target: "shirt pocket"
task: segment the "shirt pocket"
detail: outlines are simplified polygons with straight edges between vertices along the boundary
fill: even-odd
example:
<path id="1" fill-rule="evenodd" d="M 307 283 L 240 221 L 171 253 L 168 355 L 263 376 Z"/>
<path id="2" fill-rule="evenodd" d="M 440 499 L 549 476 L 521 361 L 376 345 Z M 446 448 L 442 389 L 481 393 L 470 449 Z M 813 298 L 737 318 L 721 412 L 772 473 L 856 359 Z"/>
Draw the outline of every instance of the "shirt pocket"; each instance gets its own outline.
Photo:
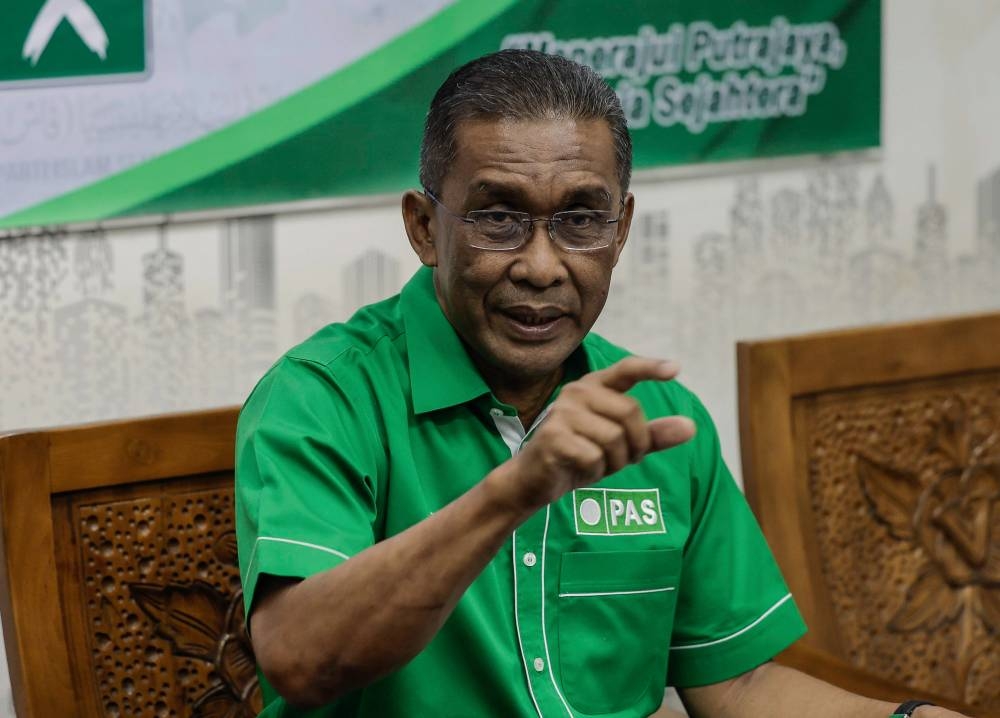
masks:
<path id="1" fill-rule="evenodd" d="M 576 552 L 563 554 L 560 567 L 557 620 L 561 682 L 567 699 L 578 711 L 593 715 L 614 713 L 632 706 L 654 690 L 653 708 L 659 706 L 665 682 L 668 655 L 682 553 L 677 549 L 652 549 L 637 551 Z"/>

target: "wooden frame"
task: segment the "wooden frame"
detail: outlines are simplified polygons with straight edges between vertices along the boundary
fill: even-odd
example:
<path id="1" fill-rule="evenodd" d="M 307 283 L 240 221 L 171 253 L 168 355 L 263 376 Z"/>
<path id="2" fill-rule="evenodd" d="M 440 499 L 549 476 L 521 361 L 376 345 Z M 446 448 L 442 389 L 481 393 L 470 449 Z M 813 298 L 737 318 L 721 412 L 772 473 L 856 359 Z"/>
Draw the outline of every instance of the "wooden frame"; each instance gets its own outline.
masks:
<path id="1" fill-rule="evenodd" d="M 785 660 L 830 679 L 840 676 L 842 686 L 862 692 L 875 690 L 889 700 L 902 693 L 885 681 L 871 682 L 864 672 L 848 664 L 824 582 L 809 490 L 807 458 L 800 444 L 809 397 L 870 387 L 888 386 L 944 377 L 968 376 L 1000 369 L 1000 314 L 985 315 L 834 332 L 738 344 L 739 412 L 745 492 L 811 630 Z M 965 711 L 972 710 L 962 702 L 938 696 L 939 701 Z M 847 667 L 839 672 L 822 665 Z"/>
<path id="2" fill-rule="evenodd" d="M 92 691 L 82 684 L 80 660 L 73 654 L 71 636 L 76 614 L 63 605 L 67 583 L 80 580 L 61 551 L 60 533 L 67 533 L 55 504 L 61 494 L 105 488 L 117 490 L 126 486 L 233 470 L 235 428 L 238 409 L 230 408 L 189 414 L 14 434 L 0 437 L 0 607 L 16 711 L 20 718 L 98 714 Z"/>

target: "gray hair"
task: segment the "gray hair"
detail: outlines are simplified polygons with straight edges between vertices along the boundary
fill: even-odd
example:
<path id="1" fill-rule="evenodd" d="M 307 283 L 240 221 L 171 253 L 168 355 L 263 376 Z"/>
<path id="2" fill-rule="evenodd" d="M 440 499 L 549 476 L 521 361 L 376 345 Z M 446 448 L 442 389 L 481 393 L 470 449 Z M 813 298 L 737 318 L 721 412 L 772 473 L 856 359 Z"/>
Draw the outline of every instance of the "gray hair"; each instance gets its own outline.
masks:
<path id="1" fill-rule="evenodd" d="M 428 190 L 438 193 L 457 152 L 455 137 L 456 128 L 463 121 L 477 119 L 539 120 L 544 119 L 606 120 L 613 136 L 619 183 L 623 194 L 628 190 L 632 167 L 632 146 L 621 104 L 616 94 L 599 75 L 590 68 L 562 57 L 531 50 L 508 49 L 478 58 L 455 70 L 440 87 L 432 100 L 426 121 L 420 155 L 420 182 Z"/>

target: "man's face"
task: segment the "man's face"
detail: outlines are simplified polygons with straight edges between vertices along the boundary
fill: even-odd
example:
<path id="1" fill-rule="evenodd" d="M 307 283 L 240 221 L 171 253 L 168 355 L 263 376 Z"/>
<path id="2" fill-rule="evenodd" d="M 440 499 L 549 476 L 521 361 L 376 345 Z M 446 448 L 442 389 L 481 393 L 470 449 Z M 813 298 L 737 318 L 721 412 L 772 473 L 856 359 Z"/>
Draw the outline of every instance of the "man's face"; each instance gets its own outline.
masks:
<path id="1" fill-rule="evenodd" d="M 448 319 L 473 353 L 477 365 L 487 376 L 507 382 L 541 380 L 555 373 L 593 325 L 606 301 L 612 272 L 626 238 L 633 207 L 632 195 L 624 197 L 624 213 L 609 247 L 586 251 L 564 251 L 550 240 L 547 222 L 536 222 L 523 247 L 509 251 L 491 251 L 470 247 L 476 229 L 432 205 L 427 225 L 430 246 L 420 259 L 433 267 L 437 297 Z M 468 211 L 498 209 L 526 212 L 533 217 L 549 217 L 555 212 L 580 209 L 607 210 L 618 216 L 622 204 L 612 135 L 605 121 L 544 120 L 536 121 L 481 120 L 462 123 L 456 131 L 457 156 L 441 188 L 440 201 L 455 214 L 464 216 Z"/>

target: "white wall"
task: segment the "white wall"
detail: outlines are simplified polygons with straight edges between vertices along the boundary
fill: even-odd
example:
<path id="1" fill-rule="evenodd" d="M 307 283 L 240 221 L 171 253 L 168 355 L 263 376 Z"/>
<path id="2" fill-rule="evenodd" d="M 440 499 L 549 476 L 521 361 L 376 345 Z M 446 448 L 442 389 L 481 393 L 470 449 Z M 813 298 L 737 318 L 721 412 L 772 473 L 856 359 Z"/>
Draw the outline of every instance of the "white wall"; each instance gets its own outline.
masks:
<path id="1" fill-rule="evenodd" d="M 718 422 L 728 462 L 737 471 L 734 340 L 1000 308 L 1000 223 L 982 223 L 980 214 L 1000 220 L 1000 178 L 988 189 L 983 181 L 1000 173 L 1000 0 L 886 0 L 884 23 L 883 148 L 878 157 L 763 164 L 698 179 L 636 182 L 638 215 L 599 331 L 637 351 L 681 360 L 684 381 L 701 394 Z M 396 202 L 383 206 L 289 214 L 268 218 L 113 231 L 106 234 L 0 240 L 0 431 L 239 403 L 262 371 L 279 353 L 326 321 L 345 319 L 359 303 L 396 291 L 417 265 L 403 236 Z"/>

